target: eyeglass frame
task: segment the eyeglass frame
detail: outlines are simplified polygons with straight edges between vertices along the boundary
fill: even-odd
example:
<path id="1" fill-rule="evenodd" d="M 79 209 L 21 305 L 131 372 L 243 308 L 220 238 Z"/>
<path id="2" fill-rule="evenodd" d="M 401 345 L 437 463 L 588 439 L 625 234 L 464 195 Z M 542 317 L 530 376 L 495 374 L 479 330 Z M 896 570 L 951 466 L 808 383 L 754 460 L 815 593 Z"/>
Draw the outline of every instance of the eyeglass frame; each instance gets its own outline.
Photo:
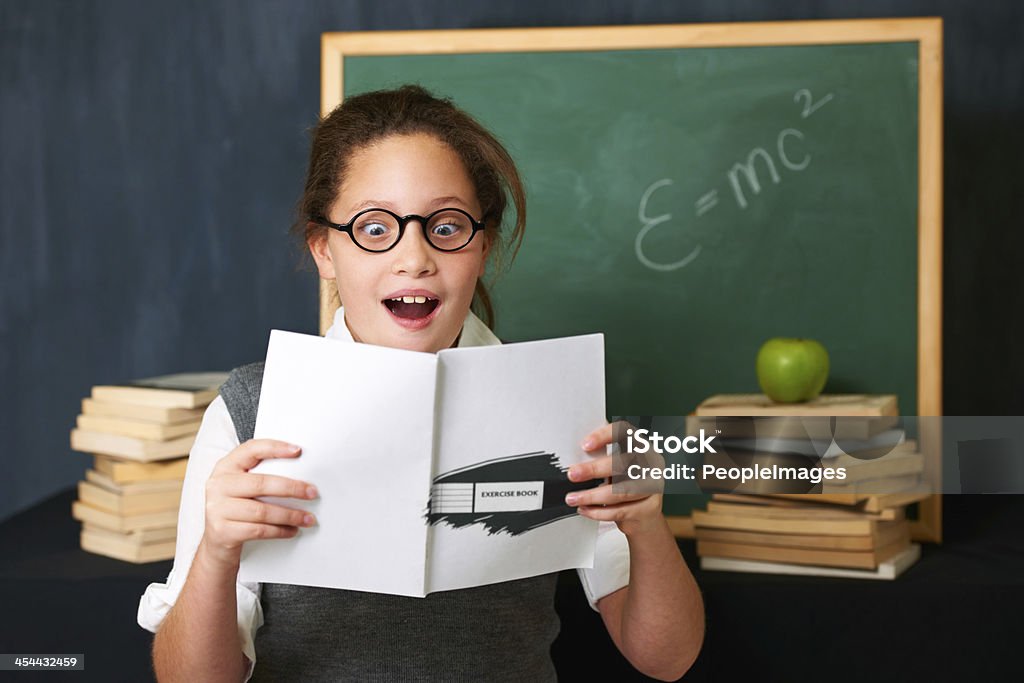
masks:
<path id="1" fill-rule="evenodd" d="M 439 209 L 425 216 L 414 214 L 400 216 L 392 211 L 382 208 L 371 207 L 358 212 L 346 223 L 340 224 L 331 222 L 322 216 L 314 216 L 309 218 L 312 223 L 337 230 L 344 233 L 348 234 L 352 243 L 364 251 L 375 254 L 384 253 L 391 250 L 401 242 L 407 224 L 415 220 L 419 222 L 426 242 L 433 248 L 443 253 L 454 253 L 464 249 L 471 244 L 477 232 L 485 229 L 485 222 L 477 220 L 465 210 L 454 207 L 447 207 Z M 383 212 L 394 218 L 398 223 L 398 237 L 391 245 L 383 249 L 377 250 L 371 249 L 361 245 L 352 232 L 353 226 L 360 216 L 373 212 Z M 428 223 L 434 216 L 447 211 L 456 211 L 464 215 L 470 220 L 472 227 L 471 235 L 465 244 L 453 249 L 444 249 L 435 245 L 430 239 L 427 230 Z"/>

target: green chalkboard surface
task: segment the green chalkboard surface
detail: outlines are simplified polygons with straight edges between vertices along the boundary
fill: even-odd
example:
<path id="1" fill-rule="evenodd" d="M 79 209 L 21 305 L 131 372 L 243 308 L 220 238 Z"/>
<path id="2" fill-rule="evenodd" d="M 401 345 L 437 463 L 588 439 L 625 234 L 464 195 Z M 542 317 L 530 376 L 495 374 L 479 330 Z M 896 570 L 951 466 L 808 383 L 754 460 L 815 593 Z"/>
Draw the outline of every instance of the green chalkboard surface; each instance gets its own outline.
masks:
<path id="1" fill-rule="evenodd" d="M 452 99 L 496 132 L 516 159 L 527 187 L 527 234 L 517 260 L 494 288 L 500 337 L 512 341 L 597 332 L 605 333 L 608 417 L 625 416 L 648 427 L 652 416 L 681 416 L 713 394 L 758 391 L 753 359 L 763 340 L 779 335 L 818 338 L 832 355 L 828 393 L 896 393 L 902 414 L 941 414 L 941 21 L 924 19 L 714 25 L 337 34 L 324 40 L 324 111 L 349 95 L 413 82 Z M 702 502 L 701 496 L 666 496 L 665 512 L 680 516 Z M 938 539 L 937 510 L 917 532 L 921 538 Z M 321 297 L 322 326 L 334 312 Z M 676 534 L 693 534 L 676 516 Z"/>
<path id="2" fill-rule="evenodd" d="M 712 393 L 758 391 L 753 362 L 760 342 L 775 335 L 818 338 L 831 352 L 830 392 L 896 393 L 904 413 L 916 412 L 917 348 L 917 193 L 918 49 L 915 43 L 350 57 L 344 63 L 345 95 L 413 81 L 453 99 L 497 133 L 518 162 L 529 193 L 527 234 L 516 263 L 495 289 L 499 336 L 512 341 L 600 331 L 606 333 L 608 406 L 610 414 L 685 414 Z"/>

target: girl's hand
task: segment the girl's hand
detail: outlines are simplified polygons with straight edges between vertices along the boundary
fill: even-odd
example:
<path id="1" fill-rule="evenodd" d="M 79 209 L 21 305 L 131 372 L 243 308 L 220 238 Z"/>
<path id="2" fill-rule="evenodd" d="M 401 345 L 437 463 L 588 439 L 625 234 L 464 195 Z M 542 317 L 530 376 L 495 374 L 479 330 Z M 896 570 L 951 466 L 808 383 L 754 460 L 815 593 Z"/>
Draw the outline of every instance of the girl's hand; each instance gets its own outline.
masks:
<path id="1" fill-rule="evenodd" d="M 614 441 L 614 433 L 617 427 L 621 432 L 632 426 L 625 422 L 604 425 L 587 436 L 582 443 L 583 449 L 596 457 L 589 461 L 573 465 L 568 472 L 570 481 L 578 482 L 594 479 L 607 479 L 604 484 L 590 489 L 568 493 L 566 503 L 571 506 L 577 506 L 580 514 L 599 521 L 614 521 L 622 532 L 630 537 L 651 530 L 660 530 L 665 524 L 662 514 L 662 493 L 615 493 L 610 482 L 613 466 L 613 456 L 606 455 L 606 446 Z"/>
<path id="2" fill-rule="evenodd" d="M 205 528 L 202 543 L 212 558 L 221 563 L 237 567 L 244 541 L 255 539 L 290 538 L 297 534 L 299 527 L 312 526 L 316 521 L 313 515 L 304 511 L 264 502 L 254 499 L 263 496 L 289 497 L 307 500 L 317 498 L 316 488 L 308 483 L 280 476 L 251 473 L 248 471 L 266 458 L 297 457 L 301 452 L 300 448 L 285 442 L 267 439 L 253 439 L 241 444 L 217 462 L 206 485 Z"/>

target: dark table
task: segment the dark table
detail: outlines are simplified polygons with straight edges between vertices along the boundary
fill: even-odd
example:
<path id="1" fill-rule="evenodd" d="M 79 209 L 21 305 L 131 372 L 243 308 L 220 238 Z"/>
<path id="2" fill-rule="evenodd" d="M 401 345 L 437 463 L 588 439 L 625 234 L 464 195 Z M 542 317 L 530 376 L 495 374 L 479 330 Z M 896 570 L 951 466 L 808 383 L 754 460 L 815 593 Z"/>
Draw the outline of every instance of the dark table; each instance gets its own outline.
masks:
<path id="1" fill-rule="evenodd" d="M 1024 604 L 1024 496 L 947 496 L 944 502 L 945 544 L 925 547 L 921 561 L 896 581 L 864 581 L 700 571 L 691 540 L 679 544 L 703 591 L 707 609 L 708 628 L 704 651 L 685 681 L 924 681 L 1006 680 L 1020 677 L 1021 615 Z M 69 489 L 0 524 L 0 653 L 85 653 L 85 672 L 0 672 L 0 681 L 153 681 L 149 653 L 152 635 L 135 624 L 138 601 L 149 582 L 165 580 L 172 562 L 133 565 L 84 552 L 78 546 L 79 525 L 69 514 L 75 491 Z M 564 629 L 552 649 L 561 680 L 617 681 L 644 680 L 617 654 L 598 616 L 587 606 L 574 571 L 561 575 L 556 603 Z"/>

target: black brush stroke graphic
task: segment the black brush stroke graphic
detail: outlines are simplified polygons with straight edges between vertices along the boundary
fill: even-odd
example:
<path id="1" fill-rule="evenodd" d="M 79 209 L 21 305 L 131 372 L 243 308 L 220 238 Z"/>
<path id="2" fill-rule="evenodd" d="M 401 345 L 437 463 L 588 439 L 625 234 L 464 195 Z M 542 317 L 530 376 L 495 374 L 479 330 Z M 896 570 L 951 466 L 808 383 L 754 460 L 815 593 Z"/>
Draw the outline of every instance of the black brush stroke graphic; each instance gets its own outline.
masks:
<path id="1" fill-rule="evenodd" d="M 542 507 L 538 510 L 506 512 L 433 513 L 433 495 L 428 503 L 427 523 L 431 525 L 445 523 L 457 529 L 476 524 L 483 524 L 489 536 L 501 533 L 517 536 L 531 530 L 577 514 L 576 508 L 565 505 L 565 495 L 571 491 L 588 489 L 602 484 L 602 480 L 592 480 L 584 482 L 572 482 L 568 479 L 567 470 L 560 467 L 557 456 L 553 453 L 538 451 L 485 461 L 473 466 L 452 471 L 435 477 L 433 484 L 508 482 L 512 483 L 542 481 L 544 485 Z"/>

